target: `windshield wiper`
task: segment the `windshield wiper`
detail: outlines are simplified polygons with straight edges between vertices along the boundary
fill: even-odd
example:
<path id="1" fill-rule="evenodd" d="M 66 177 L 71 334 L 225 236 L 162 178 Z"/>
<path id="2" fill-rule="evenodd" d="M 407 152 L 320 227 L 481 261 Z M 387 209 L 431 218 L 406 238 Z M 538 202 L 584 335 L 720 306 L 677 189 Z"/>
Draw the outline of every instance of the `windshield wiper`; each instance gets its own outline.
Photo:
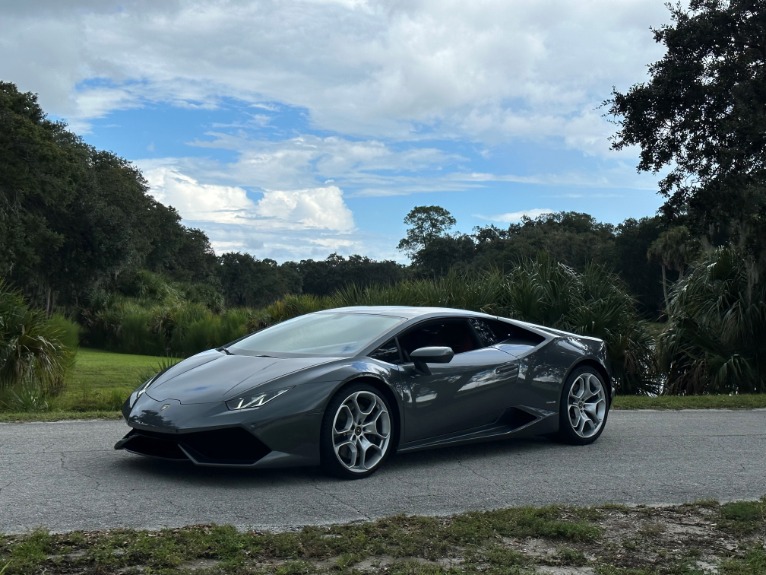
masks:
<path id="1" fill-rule="evenodd" d="M 222 346 L 218 348 L 217 347 L 216 351 L 223 352 L 227 355 L 235 355 L 224 346 Z"/>

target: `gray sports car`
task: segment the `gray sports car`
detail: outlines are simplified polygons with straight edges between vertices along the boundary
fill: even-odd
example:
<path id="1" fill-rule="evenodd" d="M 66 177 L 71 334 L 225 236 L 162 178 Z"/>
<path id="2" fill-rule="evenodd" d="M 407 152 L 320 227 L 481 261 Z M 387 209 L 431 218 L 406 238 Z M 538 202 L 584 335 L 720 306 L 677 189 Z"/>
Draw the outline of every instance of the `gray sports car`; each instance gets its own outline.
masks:
<path id="1" fill-rule="evenodd" d="M 345 478 L 362 478 L 376 471 L 392 453 L 484 440 L 550 434 L 567 443 L 584 445 L 595 441 L 604 430 L 613 391 L 604 341 L 514 320 L 456 309 L 409 307 L 348 307 L 309 314 L 280 323 L 220 348 L 199 353 L 154 376 L 133 392 L 122 409 L 131 431 L 114 448 L 154 457 L 190 461 L 198 465 L 268 467 L 295 465 L 321 465 L 328 473 Z"/>

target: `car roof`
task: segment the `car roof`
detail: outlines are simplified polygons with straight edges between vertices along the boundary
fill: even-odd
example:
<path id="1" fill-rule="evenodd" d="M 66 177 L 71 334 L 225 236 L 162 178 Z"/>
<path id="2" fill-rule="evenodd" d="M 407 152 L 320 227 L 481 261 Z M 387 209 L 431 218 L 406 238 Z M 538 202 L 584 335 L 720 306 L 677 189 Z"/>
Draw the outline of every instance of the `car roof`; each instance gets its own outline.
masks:
<path id="1" fill-rule="evenodd" d="M 323 312 L 333 312 L 387 315 L 409 319 L 420 317 L 435 316 L 448 316 L 461 317 L 472 316 L 495 317 L 479 312 L 452 308 L 436 307 L 400 306 L 351 306 L 346 307 L 323 310 Z"/>

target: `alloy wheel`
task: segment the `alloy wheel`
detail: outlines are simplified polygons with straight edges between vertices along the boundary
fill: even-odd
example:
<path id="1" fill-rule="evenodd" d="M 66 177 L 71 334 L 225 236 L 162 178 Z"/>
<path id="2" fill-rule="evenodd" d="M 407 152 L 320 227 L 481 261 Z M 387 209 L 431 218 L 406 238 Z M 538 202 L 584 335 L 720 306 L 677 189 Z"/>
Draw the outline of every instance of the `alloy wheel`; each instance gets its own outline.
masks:
<path id="1" fill-rule="evenodd" d="M 367 473 L 374 469 L 386 457 L 391 439 L 391 418 L 385 401 L 373 391 L 361 390 L 349 394 L 339 405 L 334 415 L 332 426 L 332 444 L 337 461 L 347 470 L 353 473 Z"/>
<path id="2" fill-rule="evenodd" d="M 592 372 L 584 371 L 575 378 L 569 389 L 567 401 L 567 412 L 569 423 L 574 433 L 584 439 L 589 439 L 598 433 L 605 421 L 607 410 L 607 399 L 604 385 L 599 377 Z"/>

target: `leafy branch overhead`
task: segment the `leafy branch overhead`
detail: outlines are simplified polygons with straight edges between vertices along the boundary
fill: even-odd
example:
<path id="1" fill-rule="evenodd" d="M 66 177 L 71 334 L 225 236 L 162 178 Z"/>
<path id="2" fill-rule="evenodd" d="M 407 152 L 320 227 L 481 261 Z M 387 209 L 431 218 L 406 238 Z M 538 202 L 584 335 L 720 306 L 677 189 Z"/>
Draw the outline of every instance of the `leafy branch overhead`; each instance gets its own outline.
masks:
<path id="1" fill-rule="evenodd" d="M 614 90 L 606 104 L 620 127 L 611 144 L 616 151 L 635 144 L 640 147 L 639 171 L 666 172 L 660 183 L 660 191 L 667 199 L 663 212 L 674 217 L 688 215 L 698 230 L 714 240 L 731 235 L 766 267 L 766 191 L 766 5 L 760 0 L 690 0 L 688 12 L 679 5 L 670 7 L 672 23 L 653 31 L 656 42 L 664 44 L 667 51 L 663 58 L 649 66 L 650 80 L 633 86 L 625 93 Z"/>

